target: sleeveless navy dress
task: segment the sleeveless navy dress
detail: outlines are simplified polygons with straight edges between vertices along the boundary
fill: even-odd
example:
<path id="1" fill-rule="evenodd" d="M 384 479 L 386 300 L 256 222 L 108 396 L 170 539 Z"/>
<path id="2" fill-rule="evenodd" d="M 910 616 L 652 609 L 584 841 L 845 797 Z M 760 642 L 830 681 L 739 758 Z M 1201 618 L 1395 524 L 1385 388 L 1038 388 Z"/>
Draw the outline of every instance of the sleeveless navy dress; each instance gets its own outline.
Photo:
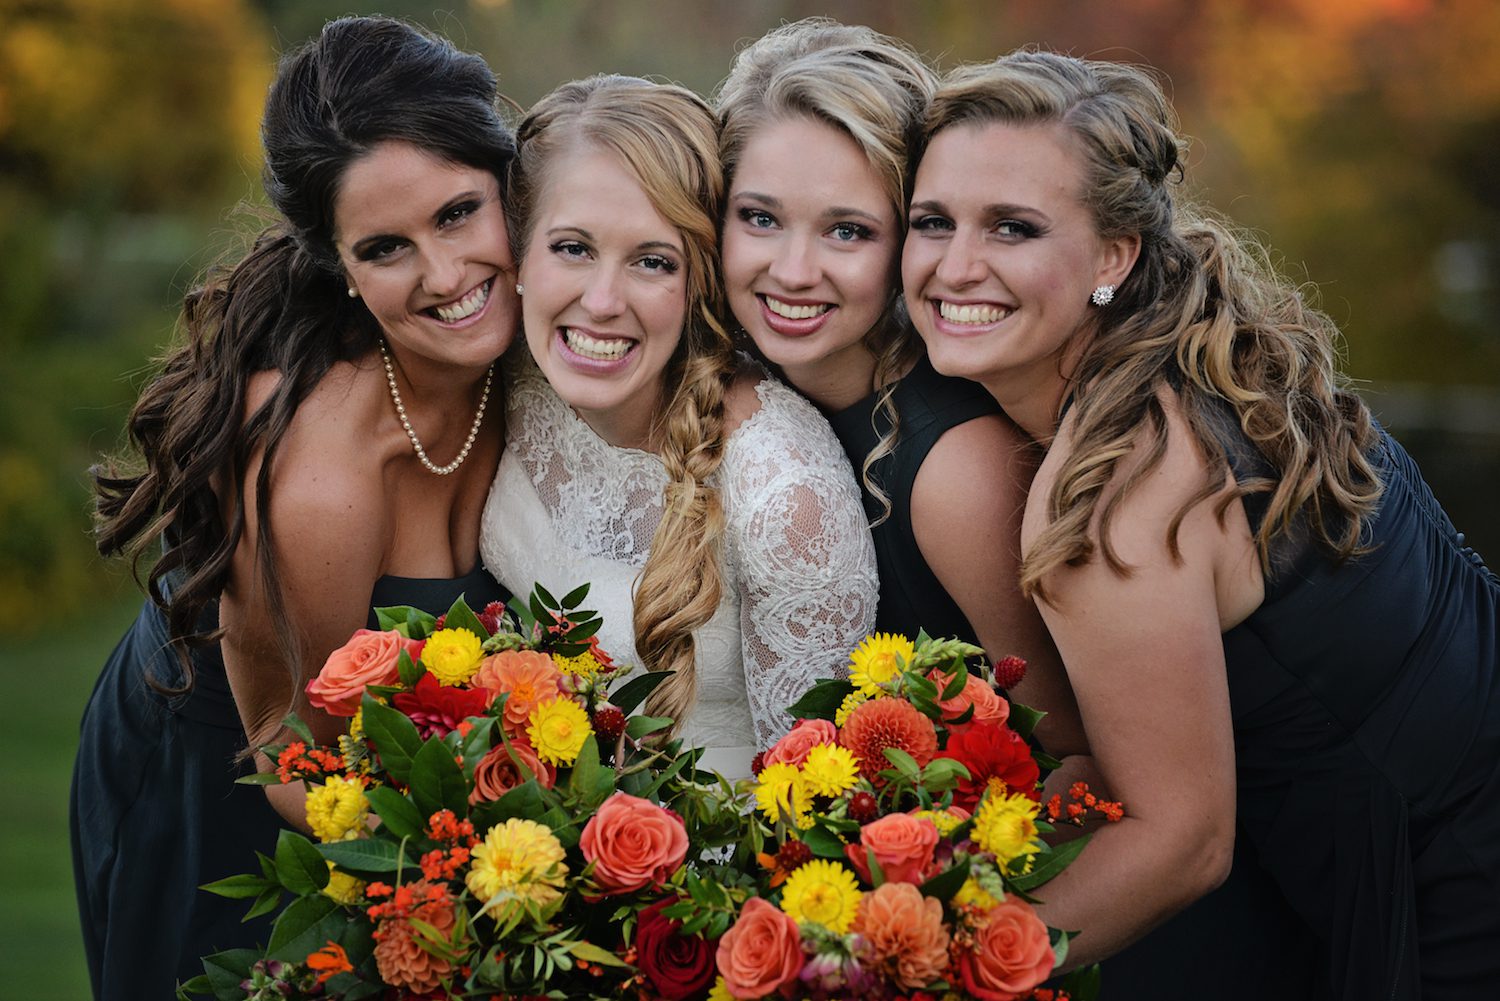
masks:
<path id="1" fill-rule="evenodd" d="M 256 871 L 255 851 L 272 854 L 283 823 L 258 786 L 235 785 L 235 779 L 254 770 L 253 760 L 237 761 L 247 742 L 217 646 L 195 652 L 196 683 L 188 695 L 167 699 L 146 684 L 148 676 L 179 684 L 180 668 L 168 645 L 164 616 L 148 601 L 105 665 L 84 713 L 71 793 L 70 814 L 75 881 L 87 959 L 95 997 L 101 1001 L 164 1001 L 175 997 L 175 985 L 202 972 L 201 956 L 226 949 L 262 945 L 269 939 L 272 916 L 241 923 L 250 901 L 226 899 L 197 889 L 200 885 L 236 874 Z M 449 580 L 382 577 L 374 586 L 370 606 L 412 605 L 439 615 L 461 594 L 476 608 L 507 595 L 478 565 L 465 577 Z M 377 628 L 373 611 L 367 627 Z"/>

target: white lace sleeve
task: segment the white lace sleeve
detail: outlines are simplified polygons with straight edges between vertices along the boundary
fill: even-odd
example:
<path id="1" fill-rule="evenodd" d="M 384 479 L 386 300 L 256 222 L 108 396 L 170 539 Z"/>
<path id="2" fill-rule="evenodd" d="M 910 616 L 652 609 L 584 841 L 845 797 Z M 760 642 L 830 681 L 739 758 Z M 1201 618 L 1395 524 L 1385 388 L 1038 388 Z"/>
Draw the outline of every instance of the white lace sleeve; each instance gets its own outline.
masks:
<path id="1" fill-rule="evenodd" d="M 793 719 L 784 711 L 816 678 L 844 675 L 850 651 L 873 629 L 878 596 L 875 554 L 857 485 L 843 449 L 824 419 L 810 404 L 783 385 L 768 377 L 756 387 L 762 406 L 730 437 L 720 472 L 728 521 L 729 567 L 739 591 L 743 666 L 757 743 L 767 747 L 789 729 Z"/>

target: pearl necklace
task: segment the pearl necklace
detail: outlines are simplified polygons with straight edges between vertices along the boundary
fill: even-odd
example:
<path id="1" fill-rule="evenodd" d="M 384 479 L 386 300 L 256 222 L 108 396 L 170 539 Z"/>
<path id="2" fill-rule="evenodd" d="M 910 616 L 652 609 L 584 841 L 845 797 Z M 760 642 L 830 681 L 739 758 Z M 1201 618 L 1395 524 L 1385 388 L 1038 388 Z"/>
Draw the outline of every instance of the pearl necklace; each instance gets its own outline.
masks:
<path id="1" fill-rule="evenodd" d="M 400 422 L 422 464 L 432 473 L 445 476 L 455 472 L 467 457 L 476 439 L 483 420 L 490 391 L 494 367 L 493 362 L 487 372 L 480 402 L 471 428 L 465 442 L 456 458 L 447 465 L 437 466 L 431 461 L 411 425 L 399 393 L 392 362 L 382 337 L 378 343 L 391 396 Z"/>

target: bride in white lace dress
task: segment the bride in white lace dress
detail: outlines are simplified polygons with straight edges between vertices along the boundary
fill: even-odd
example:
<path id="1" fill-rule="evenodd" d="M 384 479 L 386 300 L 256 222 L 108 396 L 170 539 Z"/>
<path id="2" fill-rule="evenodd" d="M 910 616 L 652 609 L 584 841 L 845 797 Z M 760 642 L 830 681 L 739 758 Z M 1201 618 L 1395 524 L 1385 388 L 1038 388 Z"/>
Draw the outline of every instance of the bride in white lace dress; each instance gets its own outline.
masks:
<path id="1" fill-rule="evenodd" d="M 509 193 L 517 224 L 526 347 L 507 362 L 506 449 L 482 520 L 481 551 L 488 570 L 521 595 L 538 581 L 555 593 L 589 581 L 589 604 L 605 617 L 600 642 L 616 659 L 677 672 L 648 702 L 648 711 L 675 717 L 688 744 L 708 748 L 702 764 L 732 776 L 748 774 L 750 758 L 791 727 L 784 709 L 814 679 L 842 671 L 850 651 L 873 627 L 878 588 L 874 554 L 857 487 L 841 447 L 822 417 L 798 395 L 738 358 L 723 327 L 715 242 L 723 191 L 713 116 L 703 101 L 685 89 L 623 77 L 598 77 L 562 86 L 536 105 L 522 124 Z"/>

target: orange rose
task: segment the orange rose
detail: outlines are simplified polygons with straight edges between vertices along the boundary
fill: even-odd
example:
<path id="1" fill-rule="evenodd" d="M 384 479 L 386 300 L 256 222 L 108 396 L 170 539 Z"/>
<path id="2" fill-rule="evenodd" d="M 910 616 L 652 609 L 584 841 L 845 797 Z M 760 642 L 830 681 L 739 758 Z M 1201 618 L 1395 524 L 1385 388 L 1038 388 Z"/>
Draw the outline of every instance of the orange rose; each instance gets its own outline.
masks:
<path id="1" fill-rule="evenodd" d="M 801 767 L 812 748 L 820 744 L 836 745 L 838 741 L 838 730 L 831 721 L 818 719 L 805 719 L 797 722 L 790 731 L 765 753 L 762 766 L 767 767 L 779 763 L 786 763 Z"/>
<path id="2" fill-rule="evenodd" d="M 967 676 L 964 689 L 951 699 L 936 702 L 946 720 L 962 715 L 972 704 L 974 710 L 971 718 L 963 724 L 948 726 L 950 730 L 961 729 L 975 722 L 986 721 L 1000 725 L 1007 722 L 1010 710 L 1010 704 L 996 692 L 994 688 L 978 677 L 971 674 Z M 952 675 L 935 669 L 927 676 L 942 692 L 951 681 Z"/>
<path id="3" fill-rule="evenodd" d="M 358 629 L 348 642 L 331 653 L 318 675 L 306 687 L 310 703 L 336 716 L 349 717 L 355 715 L 366 687 L 373 685 L 396 685 L 399 681 L 397 664 L 400 652 L 405 649 L 414 660 L 420 645 L 404 638 L 395 630 L 383 631 Z"/>
<path id="4" fill-rule="evenodd" d="M 925 880 L 933 865 L 935 849 L 939 840 L 937 828 L 930 820 L 896 812 L 861 827 L 860 843 L 844 846 L 848 859 L 866 882 L 872 882 L 867 852 L 873 853 L 882 870 L 886 881 L 918 884 Z"/>
<path id="5" fill-rule="evenodd" d="M 608 895 L 631 892 L 664 883 L 684 861 L 689 843 L 682 821 L 661 807 L 644 799 L 617 791 L 602 804 L 582 830 L 579 845 L 585 859 L 595 864 L 594 877 Z"/>
<path id="6" fill-rule="evenodd" d="M 540 760 L 530 743 L 522 739 L 511 739 L 509 749 L 503 743 L 491 749 L 475 766 L 474 787 L 469 796 L 470 805 L 498 799 L 507 792 L 526 781 L 526 776 L 519 766 L 524 765 L 532 773 L 543 788 L 552 788 L 555 782 L 555 767 Z"/>
<path id="7" fill-rule="evenodd" d="M 949 934 L 943 923 L 943 906 L 937 899 L 923 896 L 917 888 L 909 883 L 888 882 L 862 897 L 852 930 L 863 937 L 866 961 L 885 970 L 897 984 L 909 988 L 921 988 L 942 977 L 948 965 Z"/>
<path id="8" fill-rule="evenodd" d="M 1012 1001 L 1025 995 L 1050 975 L 1054 965 L 1054 955 L 1047 928 L 1028 904 L 1013 896 L 1008 897 L 986 913 L 985 923 L 975 934 L 974 949 L 960 952 L 958 967 L 964 990 L 982 1001 Z"/>
<path id="9" fill-rule="evenodd" d="M 470 680 L 471 685 L 487 689 L 497 696 L 503 692 L 509 694 L 503 709 L 502 723 L 508 733 L 517 736 L 525 734 L 530 714 L 540 702 L 565 694 L 564 677 L 550 656 L 534 651 L 503 651 L 485 659 Z"/>
<path id="10" fill-rule="evenodd" d="M 800 973 L 804 961 L 796 921 L 763 898 L 754 897 L 746 902 L 737 921 L 720 940 L 716 956 L 716 964 L 728 994 L 739 999 L 762 998 L 790 984 Z"/>

